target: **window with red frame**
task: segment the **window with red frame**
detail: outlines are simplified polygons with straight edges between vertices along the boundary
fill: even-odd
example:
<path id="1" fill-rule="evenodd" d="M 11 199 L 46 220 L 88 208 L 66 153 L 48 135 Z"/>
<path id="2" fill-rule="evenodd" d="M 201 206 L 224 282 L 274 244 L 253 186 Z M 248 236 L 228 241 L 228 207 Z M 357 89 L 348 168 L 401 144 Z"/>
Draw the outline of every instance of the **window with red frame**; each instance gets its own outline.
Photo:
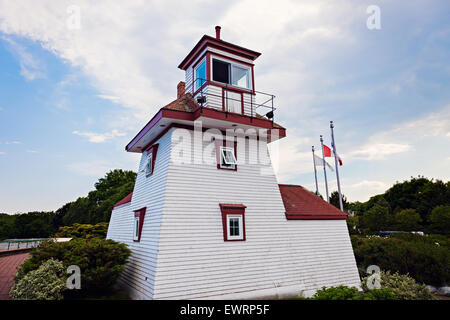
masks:
<path id="1" fill-rule="evenodd" d="M 220 169 L 233 170 L 237 171 L 237 161 L 236 157 L 237 149 L 237 141 L 232 142 L 225 140 L 220 140 L 216 139 L 216 146 L 217 168 Z"/>
<path id="2" fill-rule="evenodd" d="M 156 158 L 157 151 L 158 147 L 158 144 L 156 144 L 152 146 L 146 151 L 147 156 L 144 169 L 147 177 L 153 174 Z"/>
<path id="3" fill-rule="evenodd" d="M 224 241 L 246 241 L 245 226 L 245 210 L 246 206 L 239 204 L 220 204 L 220 206 L 222 217 L 223 231 Z"/>
<path id="4" fill-rule="evenodd" d="M 146 207 L 145 207 L 138 210 L 134 211 L 134 222 L 133 235 L 133 239 L 135 242 L 139 242 L 141 238 L 142 230 L 143 225 L 146 211 Z"/>

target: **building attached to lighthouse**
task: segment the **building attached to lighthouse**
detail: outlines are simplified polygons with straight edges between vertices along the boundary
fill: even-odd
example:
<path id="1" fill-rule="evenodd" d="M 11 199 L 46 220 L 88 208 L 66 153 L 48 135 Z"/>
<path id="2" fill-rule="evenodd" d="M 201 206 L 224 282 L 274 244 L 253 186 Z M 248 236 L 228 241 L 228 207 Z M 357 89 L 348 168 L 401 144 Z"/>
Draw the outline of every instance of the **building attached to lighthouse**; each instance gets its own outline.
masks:
<path id="1" fill-rule="evenodd" d="M 126 147 L 126 151 L 142 154 L 133 192 L 114 206 L 111 216 L 107 238 L 127 244 L 133 253 L 119 281 L 133 299 L 228 299 L 273 298 L 284 296 L 309 296 L 322 287 L 340 285 L 361 286 L 346 223 L 347 215 L 300 186 L 278 184 L 267 149 L 268 144 L 286 136 L 286 129 L 274 121 L 276 111 L 274 96 L 255 91 L 254 64 L 260 53 L 220 40 L 220 27 L 216 27 L 216 37 L 203 36 L 178 67 L 185 71 L 185 81 L 178 84 L 177 99 L 160 109 Z"/>

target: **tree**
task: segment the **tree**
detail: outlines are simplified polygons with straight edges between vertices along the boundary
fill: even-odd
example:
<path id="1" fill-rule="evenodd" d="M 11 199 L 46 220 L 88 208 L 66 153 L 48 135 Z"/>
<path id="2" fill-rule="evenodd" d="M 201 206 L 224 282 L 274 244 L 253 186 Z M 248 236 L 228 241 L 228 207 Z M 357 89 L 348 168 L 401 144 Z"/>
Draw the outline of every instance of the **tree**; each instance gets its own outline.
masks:
<path id="1" fill-rule="evenodd" d="M 430 229 L 435 232 L 440 233 L 449 234 L 450 232 L 450 206 L 445 206 L 441 205 L 434 208 L 431 213 L 429 218 L 430 224 Z"/>
<path id="2" fill-rule="evenodd" d="M 64 225 L 71 225 L 75 223 L 88 224 L 95 224 L 101 222 L 109 222 L 111 211 L 115 203 L 119 201 L 127 195 L 133 190 L 136 177 L 136 173 L 132 171 L 125 171 L 120 169 L 116 169 L 109 172 L 95 184 L 95 190 L 91 191 L 86 197 L 81 197 L 71 204 L 64 215 L 62 220 Z M 59 210 L 63 211 L 63 207 Z"/>
<path id="3" fill-rule="evenodd" d="M 330 204 L 331 204 L 337 208 L 340 209 L 340 206 L 339 195 L 338 191 L 333 191 L 330 196 L 329 198 Z M 342 197 L 343 207 L 344 211 L 347 211 L 349 208 L 349 204 L 346 197 L 342 193 Z"/>
<path id="4" fill-rule="evenodd" d="M 362 217 L 361 222 L 363 228 L 370 232 L 375 232 L 380 231 L 384 229 L 389 225 L 390 217 L 388 208 L 382 206 L 377 204 L 370 209 L 363 213 Z"/>
<path id="5" fill-rule="evenodd" d="M 396 213 L 394 217 L 395 225 L 398 230 L 405 231 L 416 231 L 422 228 L 420 224 L 422 220 L 419 214 L 413 209 L 406 209 Z"/>

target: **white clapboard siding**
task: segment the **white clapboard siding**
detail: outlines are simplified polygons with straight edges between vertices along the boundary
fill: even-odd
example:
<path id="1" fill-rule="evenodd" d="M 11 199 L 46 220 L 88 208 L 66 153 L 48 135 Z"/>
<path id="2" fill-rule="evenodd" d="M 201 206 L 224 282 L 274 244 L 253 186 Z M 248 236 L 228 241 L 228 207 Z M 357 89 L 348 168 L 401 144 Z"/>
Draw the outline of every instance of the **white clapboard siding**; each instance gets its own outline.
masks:
<path id="1" fill-rule="evenodd" d="M 270 163 L 265 165 L 240 163 L 237 171 L 217 170 L 214 155 L 210 159 L 200 153 L 193 153 L 192 163 L 179 164 L 176 144 L 180 143 L 174 130 L 189 132 L 184 129 L 171 129 L 160 139 L 154 174 L 148 178 L 142 170 L 145 163 L 145 154 L 142 158 L 131 203 L 121 205 L 113 210 L 107 237 L 127 244 L 133 253 L 119 281 L 135 299 L 196 299 L 229 297 L 257 297 L 256 292 L 268 292 L 272 295 L 286 288 L 309 294 L 324 286 L 334 286 L 342 284 L 359 287 L 359 278 L 345 220 L 286 220 L 277 181 Z M 245 216 L 246 241 L 224 242 L 221 214 L 218 203 L 240 203 L 246 205 Z M 239 140 L 237 157 L 258 159 L 258 145 L 267 153 L 267 145 L 263 142 L 250 144 L 248 140 Z M 134 210 L 147 207 L 140 243 L 132 241 Z M 200 163 L 203 156 L 210 164 Z M 239 153 L 244 143 L 245 154 Z M 205 141 L 204 148 L 210 143 Z"/>
<path id="2" fill-rule="evenodd" d="M 284 208 L 276 178 L 272 170 L 266 170 L 261 174 L 262 165 L 239 164 L 237 171 L 218 170 L 215 164 L 178 164 L 171 161 L 168 170 L 164 209 L 159 237 L 159 249 L 154 286 L 154 299 L 198 299 L 280 287 L 297 286 L 300 291 L 309 292 L 324 286 L 344 284 L 359 287 L 359 278 L 345 220 L 286 220 Z M 246 241 L 224 242 L 221 215 L 219 203 L 240 203 L 246 205 L 245 215 Z M 250 144 L 247 157 L 257 155 L 256 144 Z M 200 154 L 194 154 L 196 160 L 202 159 Z"/>
<path id="3" fill-rule="evenodd" d="M 145 152 L 141 158 L 139 169 L 134 189 L 131 203 L 115 208 L 112 213 L 110 223 L 108 230 L 107 238 L 125 243 L 132 251 L 132 255 L 119 281 L 128 291 L 133 298 L 138 299 L 152 299 L 153 295 L 155 275 L 157 260 L 160 227 L 165 194 L 165 189 L 170 156 L 171 144 L 171 130 L 156 142 L 159 143 L 153 174 L 147 178 L 144 169 L 146 158 Z M 142 231 L 141 242 L 133 242 L 134 211 L 142 208 L 146 206 L 146 212 Z"/>

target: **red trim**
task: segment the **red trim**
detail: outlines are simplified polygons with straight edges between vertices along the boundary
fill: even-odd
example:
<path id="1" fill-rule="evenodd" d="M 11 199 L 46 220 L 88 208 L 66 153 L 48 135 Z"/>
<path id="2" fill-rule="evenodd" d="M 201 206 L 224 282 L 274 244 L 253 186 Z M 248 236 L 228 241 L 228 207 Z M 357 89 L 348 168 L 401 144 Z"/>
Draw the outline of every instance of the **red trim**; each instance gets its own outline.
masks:
<path id="1" fill-rule="evenodd" d="M 121 205 L 131 202 L 132 198 L 133 192 L 132 192 L 126 196 L 114 205 L 113 209 Z"/>
<path id="2" fill-rule="evenodd" d="M 154 144 L 147 148 L 145 148 L 145 152 L 147 152 L 147 157 L 149 153 L 152 153 L 152 168 L 151 173 L 147 174 L 146 172 L 146 176 L 148 176 L 152 175 L 154 171 L 157 154 L 157 152 L 159 144 Z"/>
<path id="3" fill-rule="evenodd" d="M 258 52 L 241 47 L 234 44 L 205 35 L 204 35 L 179 65 L 178 68 L 185 70 L 192 62 L 205 48 L 210 47 L 214 48 L 237 55 L 251 60 L 254 60 L 262 54 Z"/>
<path id="4" fill-rule="evenodd" d="M 204 58 L 206 58 L 206 62 L 205 69 L 207 69 L 208 65 L 207 58 L 207 52 L 205 52 L 192 67 L 192 88 L 193 96 L 203 88 L 207 83 L 207 81 L 201 85 L 201 87 L 197 89 L 195 89 L 195 82 L 196 77 L 195 72 L 195 68 L 202 62 Z M 206 75 L 207 78 L 206 78 L 208 81 L 208 76 Z M 206 71 L 207 73 L 207 70 L 205 70 Z"/>
<path id="5" fill-rule="evenodd" d="M 227 114 L 220 110 L 204 107 L 202 113 L 199 108 L 194 112 L 190 112 L 166 109 L 162 108 L 157 114 L 159 116 L 158 121 L 161 117 L 180 120 L 194 121 L 200 117 L 204 117 L 233 122 L 240 124 L 252 126 L 274 130 L 278 130 L 280 139 L 286 136 L 286 128 L 272 128 L 272 121 L 266 119 L 262 119 L 234 113 L 229 113 Z M 132 148 L 134 144 L 136 144 L 138 140 L 136 140 L 139 135 L 139 139 L 155 125 L 154 120 L 155 116 L 139 133 L 126 147 L 127 151 Z M 171 127 L 169 126 L 159 134 L 159 135 L 143 148 L 144 151 L 149 146 L 150 146 L 162 136 Z M 150 127 L 149 124 L 153 124 Z"/>
<path id="6" fill-rule="evenodd" d="M 252 82 L 252 86 L 253 94 L 257 94 L 255 92 L 255 88 L 254 73 L 254 68 L 252 65 L 251 70 Z"/>
<path id="7" fill-rule="evenodd" d="M 125 148 L 126 152 L 129 149 L 151 129 L 162 117 L 162 108 L 158 113 L 154 115 L 154 116 L 139 132 L 128 144 Z"/>
<path id="8" fill-rule="evenodd" d="M 246 206 L 242 204 L 219 204 L 221 211 L 222 217 L 223 233 L 224 241 L 245 241 L 246 239 L 245 218 L 245 210 Z M 243 233 L 243 239 L 228 239 L 227 226 L 227 215 L 242 215 Z"/>
<path id="9" fill-rule="evenodd" d="M 224 93 L 227 91 L 231 91 L 240 94 L 241 98 L 241 114 L 244 114 L 244 103 L 243 92 L 239 90 L 233 88 L 231 89 L 229 88 L 225 89 L 225 87 L 222 87 L 222 111 L 225 112 L 226 112 L 225 107 L 225 98 L 226 94 Z M 248 93 L 250 92 L 245 92 Z M 228 112 L 230 112 L 229 110 Z M 234 111 L 233 113 L 235 113 Z"/>
<path id="10" fill-rule="evenodd" d="M 133 237 L 133 241 L 136 242 L 140 242 L 141 238 L 142 231 L 145 215 L 146 211 L 146 207 L 145 207 L 138 210 L 134 211 L 134 218 L 139 217 L 139 223 L 138 238 L 136 241 L 134 238 L 134 234 Z"/>
<path id="11" fill-rule="evenodd" d="M 234 168 L 227 168 L 221 167 L 221 160 L 220 147 L 229 147 L 231 146 L 227 145 L 227 141 L 226 136 L 225 137 L 221 142 L 217 140 L 215 140 L 216 150 L 216 156 L 217 164 L 217 168 L 222 170 L 237 171 L 237 164 L 235 164 Z M 235 137 L 234 139 L 233 145 L 234 147 L 234 152 L 236 160 L 237 160 L 237 142 Z"/>
<path id="12" fill-rule="evenodd" d="M 249 67 L 253 67 L 255 65 L 251 63 L 250 63 L 230 57 L 215 52 L 211 52 L 211 54 L 212 58 L 217 57 L 223 59 L 232 61 Z"/>

